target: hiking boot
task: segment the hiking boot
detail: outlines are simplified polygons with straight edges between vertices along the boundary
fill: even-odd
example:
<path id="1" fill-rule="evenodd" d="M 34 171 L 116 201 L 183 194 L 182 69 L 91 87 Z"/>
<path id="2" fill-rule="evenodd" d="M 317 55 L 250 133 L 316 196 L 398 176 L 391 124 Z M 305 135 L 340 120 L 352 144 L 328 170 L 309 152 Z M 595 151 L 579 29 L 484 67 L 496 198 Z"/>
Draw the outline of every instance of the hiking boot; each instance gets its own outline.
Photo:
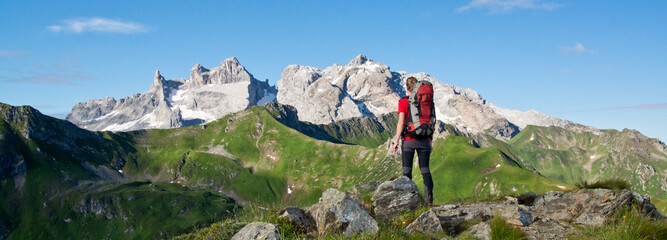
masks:
<path id="1" fill-rule="evenodd" d="M 433 198 L 432 200 L 432 196 L 430 193 L 429 195 L 429 191 L 425 191 L 424 198 L 424 200 L 429 207 L 432 206 Z"/>

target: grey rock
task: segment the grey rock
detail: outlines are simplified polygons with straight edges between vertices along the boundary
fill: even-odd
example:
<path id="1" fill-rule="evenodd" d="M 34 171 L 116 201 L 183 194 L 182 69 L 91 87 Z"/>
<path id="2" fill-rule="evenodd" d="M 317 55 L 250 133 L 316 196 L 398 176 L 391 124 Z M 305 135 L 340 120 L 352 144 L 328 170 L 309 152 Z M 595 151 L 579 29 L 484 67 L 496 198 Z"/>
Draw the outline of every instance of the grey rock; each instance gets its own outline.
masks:
<path id="1" fill-rule="evenodd" d="M 317 228 L 316 223 L 312 216 L 307 212 L 299 208 L 289 207 L 278 212 L 278 216 L 286 218 L 290 224 L 297 226 L 297 232 L 307 234 L 315 232 Z"/>
<path id="2" fill-rule="evenodd" d="M 419 195 L 419 190 L 414 182 L 404 176 L 400 177 L 400 178 L 382 183 L 375 191 L 372 199 L 376 218 L 381 221 L 390 219 L 404 211 L 410 210 L 414 210 L 420 207 L 424 202 Z"/>
<path id="3" fill-rule="evenodd" d="M 231 238 L 233 240 L 277 240 L 281 238 L 276 227 L 272 224 L 260 222 L 256 222 L 248 224 L 244 227 Z"/>
<path id="4" fill-rule="evenodd" d="M 474 225 L 467 230 L 474 236 L 482 240 L 490 240 L 490 233 L 491 229 L 489 224 L 488 221 L 484 221 Z"/>
<path id="5" fill-rule="evenodd" d="M 540 221 L 533 224 L 527 227 L 521 227 L 520 229 L 525 232 L 528 238 L 532 240 L 551 239 L 569 239 L 566 237 L 570 234 L 575 234 L 581 230 L 573 226 L 566 222 L 553 220 L 554 221 Z"/>
<path id="6" fill-rule="evenodd" d="M 405 232 L 409 234 L 416 232 L 422 233 L 431 236 L 435 237 L 444 233 L 441 223 L 434 211 L 430 210 L 422 214 L 404 229 L 404 233 Z"/>
<path id="7" fill-rule="evenodd" d="M 312 206 L 309 211 L 317 224 L 318 232 L 322 234 L 327 233 L 342 233 L 347 237 L 363 234 L 374 235 L 378 233 L 378 224 L 357 202 L 352 199 L 345 193 L 333 188 L 330 188 L 324 192 L 318 203 Z"/>
<path id="8" fill-rule="evenodd" d="M 622 207 L 628 207 L 634 204 L 642 209 L 650 209 L 644 213 L 651 218 L 662 218 L 660 212 L 650 203 L 648 199 L 642 198 L 638 200 L 635 193 L 627 190 L 591 189 L 584 189 L 565 194 L 558 192 L 550 192 L 538 196 L 532 209 L 535 213 L 546 218 L 557 220 L 570 219 L 575 220 L 576 224 L 591 225 L 600 225 L 605 223 L 607 218 L 618 209 Z"/>

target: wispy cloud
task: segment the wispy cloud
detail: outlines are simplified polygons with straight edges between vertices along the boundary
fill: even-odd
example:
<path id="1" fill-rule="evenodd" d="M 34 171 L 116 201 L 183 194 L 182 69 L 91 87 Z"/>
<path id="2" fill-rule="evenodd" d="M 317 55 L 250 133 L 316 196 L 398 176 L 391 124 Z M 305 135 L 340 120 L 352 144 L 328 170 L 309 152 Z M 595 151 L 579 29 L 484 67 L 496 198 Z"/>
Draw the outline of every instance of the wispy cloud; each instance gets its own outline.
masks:
<path id="1" fill-rule="evenodd" d="M 529 9 L 548 10 L 552 10 L 561 7 L 562 5 L 557 3 L 551 2 L 543 2 L 539 0 L 473 0 L 468 4 L 464 6 L 457 8 L 455 12 L 461 12 L 473 9 L 485 9 L 489 11 L 489 13 L 502 13 L 511 11 L 515 9 Z"/>
<path id="2" fill-rule="evenodd" d="M 31 76 L 25 77 L 10 78 L 6 77 L 2 77 L 6 82 L 23 83 L 44 83 L 66 85 L 71 85 L 75 84 L 75 81 L 83 81 L 94 80 L 97 78 L 81 75 L 56 74 L 36 74 Z"/>
<path id="3" fill-rule="evenodd" d="M 604 111 L 625 110 L 667 110 L 667 103 L 657 103 L 655 104 L 647 104 L 628 106 L 611 107 L 607 108 L 599 108 L 595 109 L 581 110 L 582 111 Z"/>
<path id="4" fill-rule="evenodd" d="M 75 33 L 78 34 L 86 32 L 116 33 L 121 34 L 128 34 L 146 32 L 150 29 L 145 25 L 137 23 L 101 18 L 78 18 L 76 19 L 71 19 L 63 20 L 61 25 L 56 25 L 48 26 L 47 30 L 58 33 L 63 32 Z"/>
<path id="5" fill-rule="evenodd" d="M 18 51 L 8 51 L 0 50 L 0 58 L 8 58 L 20 56 L 20 55 L 24 54 L 24 52 Z"/>
<path id="6" fill-rule="evenodd" d="M 582 43 L 577 43 L 572 47 L 567 46 L 563 46 L 561 47 L 563 54 L 569 55 L 567 54 L 577 54 L 594 53 L 594 51 L 589 49 L 585 48 Z"/>
<path id="7" fill-rule="evenodd" d="M 42 64 L 40 63 L 33 63 L 21 64 L 21 67 L 14 66 L 6 67 L 0 67 L 0 82 L 15 83 L 51 84 L 70 85 L 74 85 L 80 82 L 85 81 L 96 80 L 97 78 L 89 76 L 88 71 L 91 67 L 81 64 L 78 59 L 70 58 L 59 58 L 49 63 Z"/>

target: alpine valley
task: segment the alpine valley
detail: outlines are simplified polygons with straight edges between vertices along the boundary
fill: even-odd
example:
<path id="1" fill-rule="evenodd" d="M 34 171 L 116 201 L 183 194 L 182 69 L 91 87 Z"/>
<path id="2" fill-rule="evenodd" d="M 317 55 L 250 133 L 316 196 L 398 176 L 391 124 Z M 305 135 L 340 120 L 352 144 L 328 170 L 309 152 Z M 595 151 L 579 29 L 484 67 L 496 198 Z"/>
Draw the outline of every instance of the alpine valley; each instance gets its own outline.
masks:
<path id="1" fill-rule="evenodd" d="M 198 64 L 191 69 L 189 78 L 166 80 L 158 70 L 148 91 L 121 99 L 103 98 L 77 104 L 65 120 L 49 117 L 29 106 L 0 105 L 0 239 L 82 239 L 171 238 L 236 216 L 238 212 L 250 206 L 274 208 L 288 206 L 306 207 L 315 204 L 327 189 L 351 190 L 356 184 L 385 181 L 401 174 L 400 153 L 389 153 L 388 148 L 397 123 L 396 104 L 405 93 L 403 86 L 409 76 L 434 84 L 437 124 L 430 164 L 434 182 L 434 205 L 492 199 L 529 192 L 570 191 L 579 183 L 618 178 L 626 180 L 633 191 L 649 196 L 658 209 L 665 213 L 667 193 L 667 146 L 657 139 L 649 138 L 634 130 L 597 129 L 532 111 L 523 112 L 494 106 L 475 91 L 446 84 L 427 74 L 392 71 L 388 66 L 360 55 L 344 65 L 335 64 L 324 69 L 295 65 L 287 65 L 275 87 L 257 79 L 235 58 L 226 59 L 218 67 L 207 69 Z M 414 180 L 423 192 L 419 168 L 414 168 Z"/>

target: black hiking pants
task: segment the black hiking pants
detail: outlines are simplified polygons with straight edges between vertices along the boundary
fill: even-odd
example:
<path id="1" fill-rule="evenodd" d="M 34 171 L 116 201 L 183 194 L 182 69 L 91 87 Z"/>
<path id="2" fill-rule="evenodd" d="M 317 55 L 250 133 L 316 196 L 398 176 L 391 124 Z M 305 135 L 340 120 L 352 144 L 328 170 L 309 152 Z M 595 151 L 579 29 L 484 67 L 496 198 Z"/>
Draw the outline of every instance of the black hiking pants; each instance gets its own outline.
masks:
<path id="1" fill-rule="evenodd" d="M 427 203 L 432 204 L 433 198 L 433 182 L 429 167 L 430 156 L 432 149 L 432 145 L 431 141 L 414 140 L 412 141 L 403 141 L 402 146 L 402 161 L 403 175 L 411 179 L 412 179 L 412 172 L 413 160 L 415 151 L 417 152 L 420 171 L 422 174 L 425 189 L 424 190 L 424 199 Z"/>

